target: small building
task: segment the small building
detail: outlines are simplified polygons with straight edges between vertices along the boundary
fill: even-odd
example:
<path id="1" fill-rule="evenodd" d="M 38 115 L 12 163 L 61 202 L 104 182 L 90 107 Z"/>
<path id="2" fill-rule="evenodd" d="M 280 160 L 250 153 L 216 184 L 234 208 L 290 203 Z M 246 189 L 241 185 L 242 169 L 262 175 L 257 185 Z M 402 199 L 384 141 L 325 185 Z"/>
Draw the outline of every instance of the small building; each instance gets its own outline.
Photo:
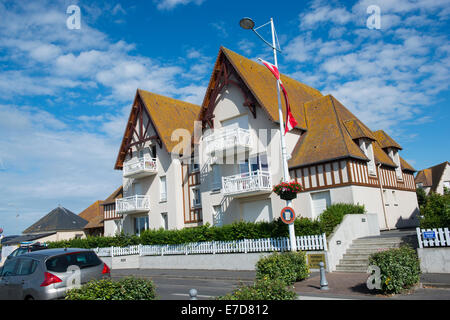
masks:
<path id="1" fill-rule="evenodd" d="M 419 171 L 415 178 L 415 183 L 417 188 L 421 188 L 428 194 L 431 192 L 439 193 L 440 194 L 444 194 L 444 188 L 450 189 L 450 165 L 448 161 L 439 164 Z"/>
<path id="2" fill-rule="evenodd" d="M 122 230 L 122 216 L 116 213 L 116 199 L 121 199 L 123 196 L 123 187 L 122 185 L 116 189 L 110 196 L 103 201 L 101 205 L 103 210 L 104 236 L 113 236 L 119 234 Z"/>
<path id="3" fill-rule="evenodd" d="M 54 209 L 35 223 L 23 231 L 23 235 L 34 235 L 46 233 L 52 233 L 47 236 L 38 238 L 40 242 L 58 241 L 76 238 L 85 238 L 86 236 L 84 229 L 88 222 L 88 221 L 79 216 L 67 209 L 59 205 L 58 207 Z"/>

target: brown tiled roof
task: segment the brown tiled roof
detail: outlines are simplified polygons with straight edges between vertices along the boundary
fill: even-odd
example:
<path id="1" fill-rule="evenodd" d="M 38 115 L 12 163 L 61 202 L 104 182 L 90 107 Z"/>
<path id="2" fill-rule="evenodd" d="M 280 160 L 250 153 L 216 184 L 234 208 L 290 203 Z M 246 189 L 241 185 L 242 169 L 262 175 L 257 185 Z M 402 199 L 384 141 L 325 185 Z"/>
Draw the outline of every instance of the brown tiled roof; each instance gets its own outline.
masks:
<path id="1" fill-rule="evenodd" d="M 123 197 L 123 186 L 121 185 L 109 196 L 100 204 L 103 206 L 109 204 L 115 203 L 115 199 L 118 199 Z"/>
<path id="2" fill-rule="evenodd" d="M 88 224 L 84 227 L 85 229 L 92 228 L 96 228 L 103 227 L 103 211 L 101 205 L 103 201 L 99 200 L 98 200 L 92 204 L 87 208 L 80 213 L 79 212 L 79 216 L 88 221 Z"/>
<path id="3" fill-rule="evenodd" d="M 422 170 L 418 172 L 415 178 L 415 183 L 422 183 L 424 187 L 430 187 L 430 191 L 436 192 L 438 186 L 447 165 L 450 165 L 449 161 L 444 162 L 429 168 L 425 169 Z"/>
<path id="4" fill-rule="evenodd" d="M 385 132 L 382 130 L 377 130 L 379 131 L 375 131 L 374 134 L 382 149 L 391 147 L 396 148 L 402 150 L 402 147 L 393 139 Z"/>
<path id="5" fill-rule="evenodd" d="M 327 161 L 351 157 L 356 159 L 369 160 L 352 139 L 339 117 L 337 109 L 345 108 L 331 95 L 327 95 L 304 104 L 305 115 L 308 131 L 304 133 L 294 149 L 292 153 L 292 157 L 289 161 L 289 167 L 295 167 Z"/>
<path id="6" fill-rule="evenodd" d="M 278 105 L 276 84 L 276 80 L 270 71 L 263 65 L 255 61 L 249 59 L 221 46 L 215 68 L 217 68 L 217 64 L 222 54 L 225 56 L 234 68 L 239 76 L 253 95 L 261 107 L 267 112 L 269 117 L 272 121 L 279 122 Z M 303 103 L 317 98 L 323 96 L 318 90 L 308 86 L 281 73 L 281 79 L 287 91 L 292 112 L 294 117 L 298 122 L 297 128 L 306 129 L 306 125 L 303 112 Z M 202 105 L 203 108 L 207 108 L 209 95 L 206 95 Z M 211 86 L 214 85 L 214 74 L 211 78 L 207 92 L 209 92 Z M 285 110 L 285 103 L 283 98 L 282 101 L 283 110 Z"/>
<path id="7" fill-rule="evenodd" d="M 400 162 L 402 170 L 407 170 L 412 172 L 416 172 L 416 170 L 405 160 L 401 157 L 400 158 Z"/>
<path id="8" fill-rule="evenodd" d="M 194 123 L 197 119 L 201 107 L 197 105 L 156 94 L 144 90 L 138 89 L 138 93 L 142 99 L 147 110 L 154 124 L 158 134 L 169 153 L 180 141 L 172 141 L 171 137 L 173 132 L 177 129 L 186 129 L 192 137 L 194 130 Z"/>
<path id="9" fill-rule="evenodd" d="M 155 128 L 156 132 L 165 148 L 169 153 L 180 141 L 172 141 L 171 137 L 173 132 L 177 129 L 186 129 L 192 136 L 194 129 L 194 123 L 197 119 L 201 108 L 197 105 L 167 97 L 140 89 L 137 89 L 136 95 L 134 101 L 141 100 L 148 113 Z M 121 169 L 127 152 L 125 144 L 126 138 L 133 134 L 133 127 L 128 125 L 126 129 L 115 165 L 115 169 Z M 136 120 L 132 109 L 128 120 L 128 124 L 132 123 Z"/>
<path id="10" fill-rule="evenodd" d="M 375 141 L 376 139 L 370 130 L 357 119 L 349 119 L 342 122 L 353 140 L 363 138 L 367 138 L 371 140 Z"/>

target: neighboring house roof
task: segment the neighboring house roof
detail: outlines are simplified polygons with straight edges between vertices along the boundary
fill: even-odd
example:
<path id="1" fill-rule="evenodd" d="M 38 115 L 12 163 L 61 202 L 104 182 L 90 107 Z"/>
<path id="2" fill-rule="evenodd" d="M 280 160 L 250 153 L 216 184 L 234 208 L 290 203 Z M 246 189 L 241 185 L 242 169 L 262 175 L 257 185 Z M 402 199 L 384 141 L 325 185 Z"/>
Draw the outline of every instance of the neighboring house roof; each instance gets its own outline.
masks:
<path id="1" fill-rule="evenodd" d="M 112 204 L 115 203 L 115 199 L 118 199 L 123 197 L 123 187 L 122 185 L 119 187 L 109 196 L 99 205 L 103 206 L 108 204 Z"/>
<path id="2" fill-rule="evenodd" d="M 25 241 L 32 241 L 37 240 L 54 234 L 57 232 L 49 232 L 45 233 L 24 235 L 18 236 L 8 240 L 4 241 L 2 241 L 2 245 L 15 245 Z"/>
<path id="3" fill-rule="evenodd" d="M 278 103 L 277 97 L 276 80 L 272 73 L 263 65 L 238 54 L 221 46 L 214 70 L 218 68 L 218 64 L 223 55 L 227 58 L 239 76 L 255 98 L 260 106 L 268 113 L 269 117 L 272 121 L 279 122 Z M 306 85 L 281 73 L 281 79 L 287 91 L 292 112 L 294 117 L 298 123 L 297 128 L 306 129 L 306 124 L 303 112 L 303 103 L 317 98 L 322 96 L 320 91 Z M 206 92 L 210 92 L 215 83 L 215 76 L 213 72 L 210 80 L 208 88 Z M 209 95 L 206 94 L 202 104 L 203 109 L 207 108 L 209 101 Z M 283 110 L 286 110 L 284 99 L 282 99 Z"/>
<path id="4" fill-rule="evenodd" d="M 376 138 L 380 145 L 383 149 L 386 148 L 392 147 L 395 148 L 402 150 L 402 147 L 384 131 L 382 130 L 377 130 L 379 131 L 375 131 L 374 134 Z"/>
<path id="5" fill-rule="evenodd" d="M 98 200 L 92 204 L 87 208 L 80 213 L 79 216 L 88 221 L 88 224 L 83 228 L 88 229 L 95 228 L 99 228 L 103 227 L 103 211 L 101 205 L 103 201 L 99 200 Z"/>
<path id="6" fill-rule="evenodd" d="M 79 216 L 67 209 L 63 207 L 59 206 L 50 212 L 42 218 L 22 232 L 25 234 L 38 233 L 56 231 L 70 231 L 81 230 L 87 225 L 88 221 Z"/>
<path id="7" fill-rule="evenodd" d="M 437 188 L 447 166 L 448 165 L 450 165 L 449 161 L 444 162 L 426 169 L 420 170 L 417 174 L 415 178 L 415 184 L 422 183 L 424 187 L 430 187 L 430 191 L 436 192 Z"/>

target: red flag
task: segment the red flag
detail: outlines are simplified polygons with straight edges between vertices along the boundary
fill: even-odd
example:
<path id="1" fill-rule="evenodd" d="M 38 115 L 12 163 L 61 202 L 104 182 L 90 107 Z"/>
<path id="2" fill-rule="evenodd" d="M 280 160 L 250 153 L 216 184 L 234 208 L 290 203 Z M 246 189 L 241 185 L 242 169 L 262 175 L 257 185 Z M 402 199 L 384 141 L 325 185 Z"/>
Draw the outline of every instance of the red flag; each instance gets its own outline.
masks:
<path id="1" fill-rule="evenodd" d="M 279 83 L 282 89 L 286 105 L 287 112 L 286 113 L 285 130 L 284 134 L 289 131 L 293 129 L 297 124 L 297 122 L 293 116 L 290 107 L 287 92 L 280 78 L 280 74 L 279 71 L 276 66 L 268 62 L 258 58 L 272 73 L 275 77 Z"/>

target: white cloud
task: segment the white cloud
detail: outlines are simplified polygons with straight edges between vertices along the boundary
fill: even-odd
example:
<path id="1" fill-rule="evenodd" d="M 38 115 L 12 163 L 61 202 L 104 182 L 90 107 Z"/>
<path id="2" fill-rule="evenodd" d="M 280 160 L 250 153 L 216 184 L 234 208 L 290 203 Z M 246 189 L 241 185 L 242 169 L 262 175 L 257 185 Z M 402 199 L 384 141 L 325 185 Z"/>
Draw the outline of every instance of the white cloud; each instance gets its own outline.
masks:
<path id="1" fill-rule="evenodd" d="M 206 0 L 158 0 L 157 2 L 156 0 L 157 6 L 157 8 L 160 10 L 171 10 L 180 5 L 186 5 L 192 3 L 197 4 L 195 5 L 200 5 Z"/>

